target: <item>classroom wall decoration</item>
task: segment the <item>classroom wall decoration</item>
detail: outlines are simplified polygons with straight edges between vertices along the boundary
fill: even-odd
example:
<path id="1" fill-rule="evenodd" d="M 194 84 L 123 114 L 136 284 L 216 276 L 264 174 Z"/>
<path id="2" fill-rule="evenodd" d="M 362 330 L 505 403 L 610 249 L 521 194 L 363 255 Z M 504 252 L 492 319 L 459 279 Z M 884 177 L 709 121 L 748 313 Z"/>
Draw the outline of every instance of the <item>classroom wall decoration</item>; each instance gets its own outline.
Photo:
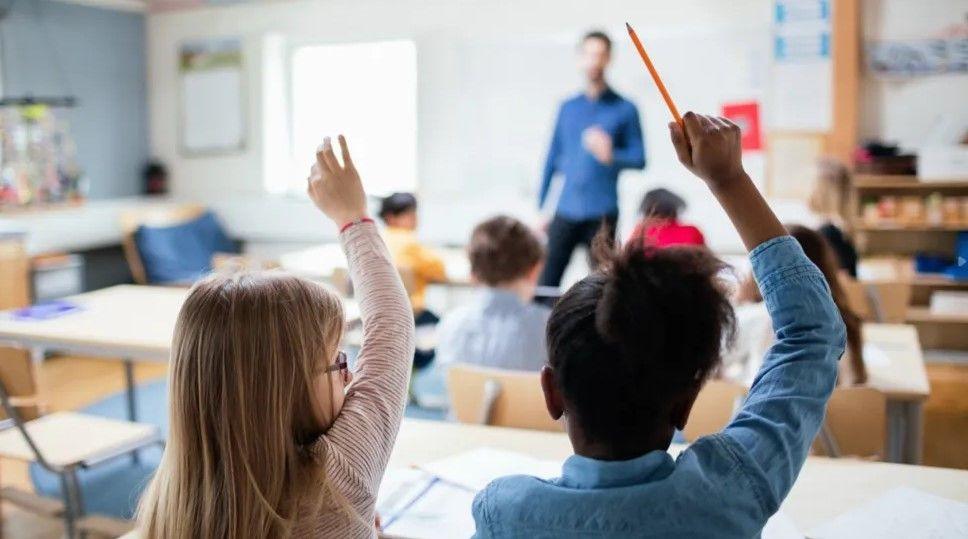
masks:
<path id="1" fill-rule="evenodd" d="M 829 130 L 832 124 L 832 102 L 831 21 L 831 11 L 830 0 L 776 0 L 774 14 L 773 57 L 773 71 L 770 107 L 770 126 L 776 130 L 807 132 L 823 132 Z"/>
<path id="2" fill-rule="evenodd" d="M 760 114 L 760 107 L 758 101 L 743 101 L 745 102 L 726 103 L 722 105 L 721 110 L 722 116 L 729 119 L 735 123 L 740 127 L 742 134 L 741 144 L 743 151 L 756 151 L 762 149 L 762 144 Z"/>
<path id="3" fill-rule="evenodd" d="M 179 56 L 181 79 L 181 139 L 183 152 L 189 155 L 236 152 L 245 149 L 245 127 L 243 93 L 243 64 L 241 40 L 236 38 L 228 38 L 193 42 L 182 44 Z"/>
<path id="4" fill-rule="evenodd" d="M 968 35 L 954 37 L 899 41 L 876 41 L 868 43 L 866 47 L 867 63 L 868 69 L 876 75 L 883 77 L 897 77 L 901 78 L 943 74 L 968 73 Z"/>
<path id="5" fill-rule="evenodd" d="M 0 105 L 0 211 L 5 208 L 75 201 L 82 200 L 86 191 L 81 171 L 75 160 L 76 149 L 66 121 L 55 108 L 43 103 Z"/>

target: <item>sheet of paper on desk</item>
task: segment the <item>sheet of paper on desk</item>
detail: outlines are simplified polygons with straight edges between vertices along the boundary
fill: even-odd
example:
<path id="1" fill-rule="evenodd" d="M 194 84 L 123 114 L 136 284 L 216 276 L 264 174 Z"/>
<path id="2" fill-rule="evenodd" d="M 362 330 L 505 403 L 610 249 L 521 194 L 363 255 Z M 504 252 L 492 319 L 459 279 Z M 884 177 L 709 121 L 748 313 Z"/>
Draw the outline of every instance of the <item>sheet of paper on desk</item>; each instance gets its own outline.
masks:
<path id="1" fill-rule="evenodd" d="M 519 453 L 491 448 L 483 447 L 420 466 L 419 468 L 445 481 L 477 491 L 484 489 L 494 479 L 509 475 L 530 475 L 546 479 L 560 476 L 562 463 L 537 459 Z"/>
<path id="2" fill-rule="evenodd" d="M 883 539 L 921 537 L 936 539 L 959 538 L 968 537 L 968 504 L 954 501 L 908 487 L 898 487 L 811 530 L 807 536 L 818 539 L 830 539 L 864 537 L 877 537 Z"/>
<path id="3" fill-rule="evenodd" d="M 470 509 L 476 492 L 440 481 L 428 473 L 414 469 L 388 470 L 378 495 L 377 510 L 381 517 L 384 534 L 395 537 L 429 539 L 459 537 L 470 537 L 476 531 Z"/>
<path id="4" fill-rule="evenodd" d="M 796 525 L 788 515 L 781 510 L 776 513 L 768 520 L 761 533 L 761 539 L 805 539 L 804 534 L 799 531 Z"/>

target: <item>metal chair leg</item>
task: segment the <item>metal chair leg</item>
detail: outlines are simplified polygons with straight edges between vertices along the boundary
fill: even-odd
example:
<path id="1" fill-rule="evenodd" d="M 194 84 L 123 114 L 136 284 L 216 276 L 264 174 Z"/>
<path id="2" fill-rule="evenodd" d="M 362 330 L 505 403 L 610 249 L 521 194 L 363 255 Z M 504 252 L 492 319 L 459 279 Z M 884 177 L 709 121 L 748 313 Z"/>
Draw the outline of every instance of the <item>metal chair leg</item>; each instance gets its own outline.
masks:
<path id="1" fill-rule="evenodd" d="M 76 528 L 78 517 L 73 501 L 72 489 L 70 485 L 71 481 L 68 477 L 69 472 L 65 470 L 58 473 L 60 479 L 62 490 L 62 496 L 65 504 L 64 511 L 65 536 L 69 539 L 77 539 L 77 530 Z"/>
<path id="2" fill-rule="evenodd" d="M 71 494 L 75 510 L 76 519 L 79 520 L 84 517 L 85 513 L 83 498 L 77 474 L 77 468 L 73 467 L 67 471 L 68 483 L 71 490 Z M 85 531 L 80 531 L 79 535 L 80 539 L 84 539 L 87 535 Z"/>

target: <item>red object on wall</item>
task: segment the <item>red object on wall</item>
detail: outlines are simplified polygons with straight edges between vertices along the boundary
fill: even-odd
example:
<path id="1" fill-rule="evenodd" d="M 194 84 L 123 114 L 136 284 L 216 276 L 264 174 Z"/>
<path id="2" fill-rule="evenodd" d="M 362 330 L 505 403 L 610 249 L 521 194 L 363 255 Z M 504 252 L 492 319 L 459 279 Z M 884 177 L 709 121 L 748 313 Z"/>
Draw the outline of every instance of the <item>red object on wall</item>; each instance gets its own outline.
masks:
<path id="1" fill-rule="evenodd" d="M 748 101 L 744 102 L 727 103 L 722 105 L 722 116 L 727 118 L 735 123 L 741 128 L 742 134 L 741 146 L 744 151 L 757 150 L 761 150 L 762 146 L 760 113 L 760 109 L 758 101 Z"/>

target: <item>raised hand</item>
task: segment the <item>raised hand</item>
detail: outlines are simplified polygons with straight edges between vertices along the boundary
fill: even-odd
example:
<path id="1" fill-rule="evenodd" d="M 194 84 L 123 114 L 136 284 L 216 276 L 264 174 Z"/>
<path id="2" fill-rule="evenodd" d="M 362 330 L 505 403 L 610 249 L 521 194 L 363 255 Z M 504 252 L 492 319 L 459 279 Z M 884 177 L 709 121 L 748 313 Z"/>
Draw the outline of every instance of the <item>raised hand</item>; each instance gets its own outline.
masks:
<path id="1" fill-rule="evenodd" d="M 743 168 L 741 158 L 740 129 L 728 119 L 701 115 L 689 112 L 684 117 L 685 134 L 676 122 L 669 124 L 671 138 L 680 162 L 691 172 L 705 181 L 729 217 L 747 248 L 751 250 L 766 240 L 787 234 L 784 229 Z"/>
<path id="2" fill-rule="evenodd" d="M 366 217 L 366 199 L 361 180 L 352 160 L 345 138 L 340 134 L 339 139 L 342 155 L 342 166 L 337 160 L 329 137 L 325 138 L 316 155 L 316 162 L 312 167 L 308 182 L 307 192 L 317 207 L 338 226 Z"/>
<path id="3" fill-rule="evenodd" d="M 726 118 L 701 115 L 689 111 L 683 118 L 685 133 L 677 123 L 673 122 L 669 124 L 673 144 L 680 162 L 694 174 L 708 183 L 713 190 L 746 177 L 741 160 L 741 132 L 738 126 Z"/>

